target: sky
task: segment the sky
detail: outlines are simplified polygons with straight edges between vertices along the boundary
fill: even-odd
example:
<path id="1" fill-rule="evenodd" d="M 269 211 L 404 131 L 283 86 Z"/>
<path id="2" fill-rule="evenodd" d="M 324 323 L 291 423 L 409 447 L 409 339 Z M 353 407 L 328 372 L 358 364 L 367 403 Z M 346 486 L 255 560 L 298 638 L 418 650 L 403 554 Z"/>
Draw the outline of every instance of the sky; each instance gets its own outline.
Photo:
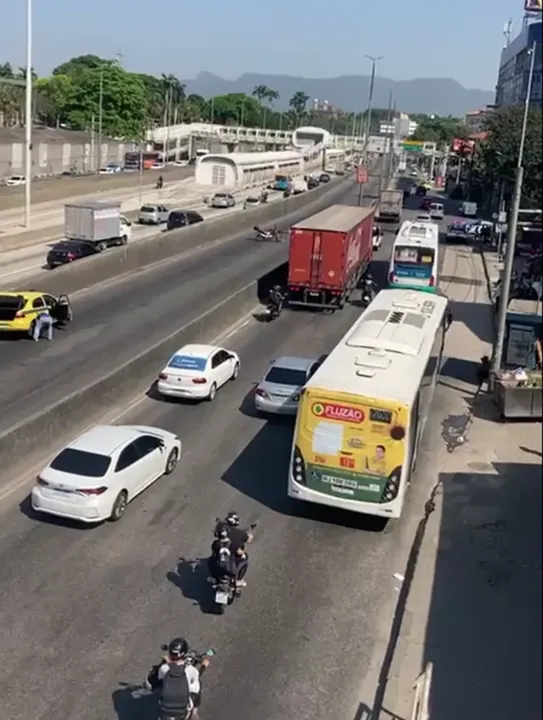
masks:
<path id="1" fill-rule="evenodd" d="M 385 56 L 379 64 L 378 75 L 396 80 L 407 80 L 419 77 L 444 77 L 456 79 L 466 88 L 494 90 L 505 23 L 510 17 L 514 20 L 513 35 L 520 30 L 523 0 L 437 0 L 433 2 L 392 0 L 322 0 L 290 0 L 235 0 L 228 2 L 189 3 L 178 0 L 163 0 L 156 4 L 133 0 L 93 0 L 89 2 L 68 2 L 64 0 L 33 0 L 33 66 L 40 75 L 49 74 L 54 67 L 73 56 L 91 53 L 110 58 L 121 52 L 123 65 L 129 70 L 153 74 L 172 73 L 182 80 L 193 78 L 204 70 L 231 80 L 246 72 L 268 74 L 287 74 L 304 77 L 327 78 L 348 74 L 369 75 L 370 64 L 365 55 Z M 16 66 L 25 66 L 26 0 L 3 0 L 0 33 L 0 62 L 10 62 Z"/>

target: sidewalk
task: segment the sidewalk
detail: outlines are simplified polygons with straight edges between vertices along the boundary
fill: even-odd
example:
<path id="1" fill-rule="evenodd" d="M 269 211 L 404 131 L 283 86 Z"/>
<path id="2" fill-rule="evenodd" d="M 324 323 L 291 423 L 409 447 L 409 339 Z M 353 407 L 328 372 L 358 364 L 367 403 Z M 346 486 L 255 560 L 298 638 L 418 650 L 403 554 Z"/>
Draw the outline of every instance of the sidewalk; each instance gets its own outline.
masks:
<path id="1" fill-rule="evenodd" d="M 488 354 L 493 332 L 483 260 L 479 252 L 450 247 L 446 248 L 442 279 L 449 285 L 447 293 L 453 302 L 454 321 L 446 341 L 446 359 L 427 432 L 432 439 L 418 465 L 415 518 L 409 518 L 409 553 L 401 582 L 392 630 L 379 662 L 379 687 L 373 707 L 372 720 L 411 720 L 414 697 L 413 685 L 428 661 L 434 665 L 429 704 L 429 720 L 535 720 L 541 716 L 541 485 L 541 424 L 501 424 L 496 421 L 496 411 L 488 395 L 475 392 L 475 366 L 482 354 Z M 466 288 L 469 279 L 475 280 L 474 290 Z M 465 442 L 454 442 L 458 434 L 458 429 Z"/>

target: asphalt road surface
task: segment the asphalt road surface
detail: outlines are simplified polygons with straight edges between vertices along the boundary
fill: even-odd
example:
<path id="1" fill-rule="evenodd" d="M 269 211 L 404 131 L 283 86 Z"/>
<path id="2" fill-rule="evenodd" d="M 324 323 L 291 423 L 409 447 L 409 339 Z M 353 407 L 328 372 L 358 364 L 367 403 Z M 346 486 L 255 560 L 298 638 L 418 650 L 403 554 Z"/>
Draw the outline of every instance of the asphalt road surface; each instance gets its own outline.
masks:
<path id="1" fill-rule="evenodd" d="M 401 531 L 409 513 L 380 533 L 372 520 L 315 507 L 303 507 L 286 498 L 286 477 L 293 423 L 288 418 L 268 421 L 253 416 L 252 391 L 272 359 L 286 353 L 315 357 L 329 351 L 361 312 L 354 305 L 332 315 L 286 311 L 276 323 L 263 325 L 253 320 L 223 343 L 241 354 L 241 378 L 220 390 L 214 403 L 184 404 L 144 398 L 117 422 L 155 424 L 180 434 L 185 454 L 175 474 L 162 479 L 131 504 L 123 521 L 90 529 L 33 517 L 25 500 L 19 508 L 4 507 L 0 531 L 0 615 L 3 620 L 0 690 L 4 716 L 12 720 L 50 720 L 53 716 L 76 720 L 148 720 L 153 717 L 154 698 L 135 689 L 160 653 L 158 645 L 181 633 L 197 648 L 214 647 L 218 654 L 204 679 L 203 720 L 355 720 L 358 695 L 378 635 L 389 631 L 379 627 L 379 612 L 394 594 L 395 557 L 401 552 Z M 208 612 L 211 589 L 203 562 L 210 547 L 214 518 L 232 509 L 240 513 L 246 523 L 258 522 L 246 589 L 241 599 L 221 618 Z M 377 276 L 387 264 L 393 235 L 389 232 L 374 265 Z"/>
<path id="2" fill-rule="evenodd" d="M 133 187 L 139 187 L 139 172 L 122 172 L 110 175 L 89 175 L 69 177 L 61 177 L 37 179 L 32 181 L 31 191 L 33 205 L 46 202 L 57 201 L 61 202 L 68 198 L 99 192 L 108 191 Z M 169 166 L 161 170 L 147 170 L 143 172 L 142 183 L 147 186 L 155 184 L 159 175 L 163 176 L 165 184 L 178 181 L 194 175 L 194 167 L 185 167 Z M 24 186 L 10 187 L 0 186 L 0 211 L 23 206 L 25 190 Z"/>
<path id="3" fill-rule="evenodd" d="M 0 415 L 0 432 L 114 369 L 162 339 L 175 329 L 189 322 L 275 266 L 288 260 L 287 244 L 257 243 L 252 236 L 243 235 L 231 241 L 165 263 L 91 290 L 73 298 L 74 320 L 67 328 L 57 331 L 53 342 L 42 341 L 37 344 L 24 337 L 0 336 L 0 351 L 3 361 L 0 368 L 0 391 L 3 411 Z M 348 193 L 346 201 L 354 201 L 354 193 Z"/>

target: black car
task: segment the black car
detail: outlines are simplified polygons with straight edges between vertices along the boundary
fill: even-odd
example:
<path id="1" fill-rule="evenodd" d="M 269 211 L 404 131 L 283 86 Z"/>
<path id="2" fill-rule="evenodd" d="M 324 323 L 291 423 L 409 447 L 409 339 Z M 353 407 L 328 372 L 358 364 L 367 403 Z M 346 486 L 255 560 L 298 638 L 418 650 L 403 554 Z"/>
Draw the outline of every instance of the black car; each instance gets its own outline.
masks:
<path id="1" fill-rule="evenodd" d="M 200 214 L 192 210 L 175 210 L 169 213 L 167 224 L 167 230 L 169 230 L 186 227 L 203 221 L 204 219 Z"/>
<path id="2" fill-rule="evenodd" d="M 309 178 L 307 181 L 307 186 L 308 190 L 316 189 L 319 185 L 319 181 L 317 179 L 313 178 Z"/>
<path id="3" fill-rule="evenodd" d="M 331 178 L 331 176 L 330 175 L 326 173 L 322 173 L 319 177 L 319 182 L 322 183 L 326 183 L 330 182 Z"/>
<path id="4" fill-rule="evenodd" d="M 58 266 L 70 263 L 78 259 L 91 256 L 99 253 L 98 248 L 90 242 L 74 240 L 67 240 L 56 243 L 47 254 L 46 261 L 47 266 L 52 269 Z"/>

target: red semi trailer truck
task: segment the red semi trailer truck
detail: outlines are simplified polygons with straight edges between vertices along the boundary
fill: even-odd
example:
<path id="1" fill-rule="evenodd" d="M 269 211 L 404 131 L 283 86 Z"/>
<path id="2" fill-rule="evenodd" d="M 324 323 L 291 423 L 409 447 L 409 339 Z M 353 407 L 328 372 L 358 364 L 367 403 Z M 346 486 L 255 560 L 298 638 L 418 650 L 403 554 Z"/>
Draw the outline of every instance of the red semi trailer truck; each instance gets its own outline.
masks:
<path id="1" fill-rule="evenodd" d="M 334 205 L 292 226 L 290 232 L 288 285 L 288 304 L 327 309 L 341 309 L 351 293 L 357 286 L 372 259 L 372 239 L 375 208 Z"/>

